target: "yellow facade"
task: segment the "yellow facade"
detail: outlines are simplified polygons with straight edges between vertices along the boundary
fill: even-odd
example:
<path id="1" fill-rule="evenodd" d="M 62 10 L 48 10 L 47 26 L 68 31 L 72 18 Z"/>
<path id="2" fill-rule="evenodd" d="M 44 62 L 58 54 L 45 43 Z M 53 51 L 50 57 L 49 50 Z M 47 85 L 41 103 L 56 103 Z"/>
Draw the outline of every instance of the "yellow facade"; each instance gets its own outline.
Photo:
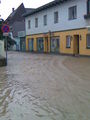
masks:
<path id="1" fill-rule="evenodd" d="M 58 36 L 60 40 L 59 43 L 60 41 L 59 53 L 64 54 L 75 54 L 86 55 L 90 55 L 90 49 L 87 49 L 87 44 L 86 46 L 87 42 L 87 39 L 86 41 L 87 37 L 88 31 L 87 29 L 80 29 L 76 30 L 72 30 L 59 32 L 55 32 L 50 34 L 51 33 L 44 34 L 40 34 L 28 36 L 26 36 L 26 48 L 27 52 L 29 49 L 28 40 L 31 38 L 35 39 L 34 40 L 34 51 L 37 52 L 37 38 L 43 37 L 44 41 L 44 52 L 45 52 L 49 53 L 50 51 L 50 41 L 51 37 L 56 36 Z M 66 36 L 71 36 L 71 47 L 69 48 L 66 47 Z M 79 52 L 78 54 L 77 47 L 77 36 L 79 39 Z"/>

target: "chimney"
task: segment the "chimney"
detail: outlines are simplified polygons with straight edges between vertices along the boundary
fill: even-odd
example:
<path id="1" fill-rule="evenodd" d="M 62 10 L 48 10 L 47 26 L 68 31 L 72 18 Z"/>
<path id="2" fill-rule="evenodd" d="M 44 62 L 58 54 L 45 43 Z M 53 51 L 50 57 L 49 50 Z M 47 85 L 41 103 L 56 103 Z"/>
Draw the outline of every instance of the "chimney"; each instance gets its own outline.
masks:
<path id="1" fill-rule="evenodd" d="M 16 9 L 12 8 L 12 12 L 14 12 L 14 10 Z"/>

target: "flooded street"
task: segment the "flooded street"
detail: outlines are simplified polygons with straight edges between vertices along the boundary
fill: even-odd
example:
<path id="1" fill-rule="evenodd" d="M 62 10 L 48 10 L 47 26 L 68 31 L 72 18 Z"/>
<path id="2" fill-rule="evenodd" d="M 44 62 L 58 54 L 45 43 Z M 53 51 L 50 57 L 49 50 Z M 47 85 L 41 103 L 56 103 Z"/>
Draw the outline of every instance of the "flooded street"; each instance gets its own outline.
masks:
<path id="1" fill-rule="evenodd" d="M 35 54 L 27 53 L 9 52 L 8 55 L 8 66 L 6 67 L 1 67 L 0 70 L 0 120 L 90 120 L 90 58 L 78 57 L 73 57 L 57 55 Z"/>

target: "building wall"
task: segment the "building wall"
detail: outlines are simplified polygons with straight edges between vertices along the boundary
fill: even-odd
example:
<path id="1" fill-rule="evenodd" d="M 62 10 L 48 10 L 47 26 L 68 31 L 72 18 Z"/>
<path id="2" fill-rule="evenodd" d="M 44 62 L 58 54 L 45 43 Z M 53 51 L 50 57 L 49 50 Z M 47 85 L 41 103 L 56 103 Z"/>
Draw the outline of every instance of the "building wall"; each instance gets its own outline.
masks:
<path id="1" fill-rule="evenodd" d="M 16 44 L 10 47 L 9 50 L 18 50 L 19 52 L 20 48 L 20 38 L 18 37 L 13 37 L 13 35 L 11 31 L 10 34 L 11 39 L 13 39 L 16 43 Z"/>
<path id="2" fill-rule="evenodd" d="M 84 16 L 87 12 L 87 0 L 72 0 L 62 3 L 61 4 L 48 9 L 46 9 L 42 11 L 31 16 L 25 18 L 26 30 L 26 35 L 37 34 L 42 33 L 46 33 L 50 31 L 52 32 L 55 31 L 60 31 L 72 29 L 82 28 L 87 27 L 85 26 L 89 24 L 84 18 Z M 77 7 L 77 19 L 71 20 L 68 19 L 68 8 L 76 5 Z M 54 12 L 55 12 L 58 11 L 59 15 L 59 21 L 56 25 L 54 22 Z M 47 26 L 44 26 L 43 23 L 43 16 L 46 15 L 47 15 Z M 35 28 L 35 18 L 38 18 L 38 28 Z M 29 30 L 28 27 L 28 20 L 31 20 L 31 27 Z"/>
<path id="3" fill-rule="evenodd" d="M 75 41 L 76 41 L 74 36 L 77 35 L 79 35 L 79 54 L 82 55 L 90 55 L 90 49 L 87 49 L 86 46 L 86 35 L 88 34 L 88 30 L 86 29 L 76 29 L 78 30 L 74 30 L 59 32 L 55 32 L 51 35 L 53 36 L 56 37 L 54 36 L 59 36 L 60 40 L 60 42 L 59 53 L 64 54 L 76 54 L 77 50 L 76 52 L 75 47 L 78 45 L 75 45 Z M 35 39 L 34 40 L 34 52 L 37 52 L 37 38 L 42 37 L 44 38 L 44 52 L 48 52 L 49 54 L 50 50 L 50 34 L 48 33 L 49 34 L 44 35 L 46 34 L 40 34 L 28 36 L 26 38 L 26 49 L 28 52 L 28 40 L 31 38 Z M 71 48 L 66 48 L 66 36 L 68 36 L 68 35 L 72 36 L 71 44 Z M 45 40 L 46 37 L 48 37 L 48 49 L 47 51 L 47 46 Z"/>
<path id="4" fill-rule="evenodd" d="M 3 56 L 1 57 L 6 58 L 6 54 L 4 49 L 4 40 L 2 41 L 1 39 L 0 41 L 0 56 Z"/>
<path id="5" fill-rule="evenodd" d="M 77 35 L 79 36 L 79 54 L 82 55 L 90 55 L 90 49 L 87 49 L 87 45 L 86 47 L 87 42 L 86 38 L 88 33 L 88 29 L 87 31 L 86 26 L 90 26 L 90 20 L 88 20 L 84 19 L 84 15 L 87 14 L 87 0 L 71 0 L 66 2 L 65 2 L 53 7 L 40 12 L 33 15 L 25 18 L 26 32 L 26 48 L 27 52 L 29 50 L 28 45 L 28 40 L 31 38 L 35 39 L 34 40 L 34 52 L 37 52 L 37 38 L 42 37 L 43 37 L 44 41 L 44 52 L 51 52 L 50 47 L 51 43 L 50 41 L 52 36 L 56 37 L 55 36 L 60 38 L 60 40 L 59 53 L 64 54 L 77 54 L 76 34 Z M 77 19 L 71 20 L 69 20 L 68 15 L 68 8 L 73 6 L 77 6 Z M 72 36 L 71 45 L 71 47 L 70 48 L 66 48 L 66 36 L 68 36 L 68 35 Z M 59 22 L 55 24 L 54 21 L 54 12 L 55 12 L 58 11 L 59 15 Z M 47 26 L 44 26 L 43 21 L 43 16 L 46 15 L 47 15 Z M 38 28 L 35 28 L 35 18 L 38 18 Z M 31 20 L 31 27 L 29 30 L 28 27 L 28 20 Z M 48 38 L 48 49 L 47 47 L 47 43 L 45 39 Z"/>

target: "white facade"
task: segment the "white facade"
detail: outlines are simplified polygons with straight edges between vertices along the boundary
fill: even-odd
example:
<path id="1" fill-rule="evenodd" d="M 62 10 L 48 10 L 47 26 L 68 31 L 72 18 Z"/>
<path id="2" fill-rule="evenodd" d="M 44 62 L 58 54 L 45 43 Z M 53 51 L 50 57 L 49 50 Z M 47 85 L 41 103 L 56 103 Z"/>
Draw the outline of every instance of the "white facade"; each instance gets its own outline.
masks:
<path id="1" fill-rule="evenodd" d="M 6 54 L 4 48 L 4 39 L 2 42 L 0 39 L 0 56 L 4 57 L 5 58 L 6 58 Z"/>
<path id="2" fill-rule="evenodd" d="M 37 34 L 42 33 L 46 33 L 50 31 L 52 32 L 56 31 L 60 31 L 72 29 L 85 28 L 87 26 L 89 26 L 90 22 L 88 22 L 85 18 L 84 20 L 84 15 L 87 14 L 87 0 L 71 0 L 66 2 L 59 4 L 61 5 L 54 6 L 54 7 L 43 10 L 40 12 L 34 14 L 25 18 L 26 31 L 26 35 Z M 68 10 L 70 7 L 74 7 L 72 6 L 77 6 L 77 19 L 71 20 L 69 20 Z M 59 22 L 55 24 L 54 21 L 54 12 L 55 12 L 58 11 L 59 17 Z M 45 26 L 44 27 L 43 18 L 44 15 L 47 15 L 47 25 Z M 38 18 L 38 26 L 36 29 L 35 26 L 35 18 Z M 31 22 L 31 27 L 32 28 L 28 29 L 28 20 L 32 21 Z"/>

